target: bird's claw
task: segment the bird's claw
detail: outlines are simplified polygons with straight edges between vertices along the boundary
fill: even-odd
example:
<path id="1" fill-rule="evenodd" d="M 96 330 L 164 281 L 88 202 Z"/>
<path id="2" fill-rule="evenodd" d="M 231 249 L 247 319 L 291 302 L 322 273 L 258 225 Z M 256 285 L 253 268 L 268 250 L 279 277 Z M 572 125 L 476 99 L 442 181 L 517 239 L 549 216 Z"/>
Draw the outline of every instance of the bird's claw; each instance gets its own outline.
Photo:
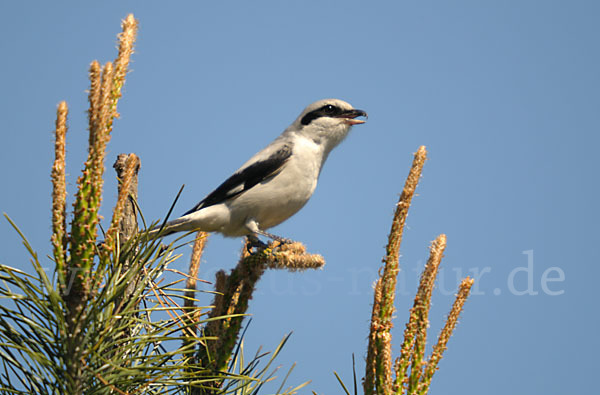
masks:
<path id="1" fill-rule="evenodd" d="M 248 241 L 246 245 L 248 253 L 252 253 L 252 249 L 255 248 L 258 250 L 267 248 L 268 245 L 260 240 L 259 238 L 254 235 L 248 235 L 247 240 L 248 238 Z"/>

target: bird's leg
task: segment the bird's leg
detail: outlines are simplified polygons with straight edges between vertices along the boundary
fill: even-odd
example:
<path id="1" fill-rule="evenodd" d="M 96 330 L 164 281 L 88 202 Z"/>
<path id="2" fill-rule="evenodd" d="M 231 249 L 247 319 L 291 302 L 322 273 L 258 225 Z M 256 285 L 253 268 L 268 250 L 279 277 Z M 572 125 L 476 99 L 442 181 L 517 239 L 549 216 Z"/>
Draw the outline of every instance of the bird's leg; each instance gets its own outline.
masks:
<path id="1" fill-rule="evenodd" d="M 245 223 L 246 228 L 250 231 L 250 233 L 254 238 L 254 239 L 258 240 L 257 234 L 279 242 L 282 244 L 289 244 L 293 243 L 293 241 L 267 232 L 260 229 L 258 223 L 254 219 L 250 219 Z M 250 234 L 248 237 L 250 238 Z M 251 240 L 252 243 L 252 239 Z"/>
<path id="2" fill-rule="evenodd" d="M 294 241 L 290 239 L 285 238 L 266 232 L 259 229 L 259 230 L 254 233 L 256 233 L 260 235 L 271 239 L 279 242 L 282 244 L 289 244 L 294 243 Z"/>

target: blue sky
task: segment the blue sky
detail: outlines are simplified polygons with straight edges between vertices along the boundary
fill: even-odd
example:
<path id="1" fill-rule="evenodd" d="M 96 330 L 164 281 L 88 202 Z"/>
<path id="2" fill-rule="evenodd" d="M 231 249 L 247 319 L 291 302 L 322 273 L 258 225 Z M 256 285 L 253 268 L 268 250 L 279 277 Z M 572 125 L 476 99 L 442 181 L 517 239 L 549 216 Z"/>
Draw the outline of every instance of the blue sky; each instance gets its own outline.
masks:
<path id="1" fill-rule="evenodd" d="M 132 12 L 140 23 L 139 36 L 109 150 L 104 214 L 107 218 L 117 193 L 110 166 L 119 152 L 135 152 L 141 157 L 140 204 L 146 218 L 156 220 L 165 214 L 180 185 L 187 184 L 175 212 L 185 212 L 292 122 L 305 106 L 316 99 L 337 96 L 370 113 L 367 124 L 359 126 L 330 156 L 312 200 L 299 214 L 273 230 L 277 233 L 301 241 L 327 259 L 323 271 L 300 273 L 268 272 L 261 281 L 251 305 L 252 323 L 247 333 L 247 350 L 272 349 L 285 334 L 294 331 L 279 360 L 286 368 L 297 362 L 290 384 L 313 380 L 309 388 L 320 393 L 341 393 L 332 370 L 350 382 L 352 353 L 356 354 L 358 375 L 363 375 L 373 283 L 382 257 L 395 203 L 418 145 L 426 145 L 430 156 L 409 216 L 403 244 L 394 337 L 397 352 L 429 243 L 441 232 L 448 235 L 448 246 L 432 304 L 430 336 L 435 337 L 452 302 L 458 276 L 474 275 L 478 280 L 432 385 L 431 393 L 496 394 L 555 394 L 591 392 L 599 350 L 596 283 L 600 275 L 598 244 L 598 171 L 600 64 L 598 47 L 600 6 L 595 1 L 438 1 L 358 2 L 354 1 L 162 2 L 152 1 L 56 2 L 1 2 L 0 8 L 0 50 L 1 177 L 0 211 L 10 214 L 42 256 L 50 253 L 50 168 L 52 161 L 52 132 L 57 102 L 69 102 L 68 167 L 71 195 L 86 154 L 87 67 L 92 60 L 112 61 L 121 18 Z M 200 273 L 211 281 L 216 270 L 234 267 L 242 241 L 211 236 Z M 25 251 L 7 221 L 0 222 L 0 263 L 28 269 Z M 187 255 L 177 268 L 187 268 Z"/>

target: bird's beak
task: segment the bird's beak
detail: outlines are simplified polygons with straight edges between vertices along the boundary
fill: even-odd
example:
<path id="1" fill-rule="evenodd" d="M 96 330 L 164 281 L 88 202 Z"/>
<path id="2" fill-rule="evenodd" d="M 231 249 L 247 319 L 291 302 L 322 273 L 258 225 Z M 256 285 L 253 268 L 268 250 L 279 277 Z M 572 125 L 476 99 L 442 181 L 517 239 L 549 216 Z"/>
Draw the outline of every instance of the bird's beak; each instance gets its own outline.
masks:
<path id="1" fill-rule="evenodd" d="M 345 111 L 338 116 L 341 118 L 343 118 L 345 123 L 351 125 L 361 124 L 365 123 L 365 120 L 362 120 L 354 119 L 360 116 L 367 118 L 368 118 L 368 114 L 365 111 L 357 109 L 351 109 L 353 110 L 349 110 Z"/>

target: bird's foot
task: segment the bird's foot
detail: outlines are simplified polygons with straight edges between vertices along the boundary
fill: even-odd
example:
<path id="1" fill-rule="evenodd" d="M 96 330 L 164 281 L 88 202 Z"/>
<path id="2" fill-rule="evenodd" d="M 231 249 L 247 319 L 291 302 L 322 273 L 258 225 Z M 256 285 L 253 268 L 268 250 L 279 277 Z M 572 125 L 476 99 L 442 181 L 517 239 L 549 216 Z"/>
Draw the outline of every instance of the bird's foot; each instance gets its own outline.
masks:
<path id="1" fill-rule="evenodd" d="M 258 250 L 267 248 L 267 244 L 263 242 L 254 234 L 251 234 L 247 236 L 248 241 L 246 245 L 248 253 L 252 253 L 252 249 L 255 248 Z"/>
<path id="2" fill-rule="evenodd" d="M 285 238 L 266 232 L 262 231 L 258 231 L 248 235 L 248 243 L 246 244 L 248 253 L 251 253 L 255 247 L 257 251 L 270 247 L 276 249 L 280 246 L 287 244 L 295 243 L 292 239 Z M 258 234 L 273 240 L 273 243 L 266 244 L 258 238 Z"/>

